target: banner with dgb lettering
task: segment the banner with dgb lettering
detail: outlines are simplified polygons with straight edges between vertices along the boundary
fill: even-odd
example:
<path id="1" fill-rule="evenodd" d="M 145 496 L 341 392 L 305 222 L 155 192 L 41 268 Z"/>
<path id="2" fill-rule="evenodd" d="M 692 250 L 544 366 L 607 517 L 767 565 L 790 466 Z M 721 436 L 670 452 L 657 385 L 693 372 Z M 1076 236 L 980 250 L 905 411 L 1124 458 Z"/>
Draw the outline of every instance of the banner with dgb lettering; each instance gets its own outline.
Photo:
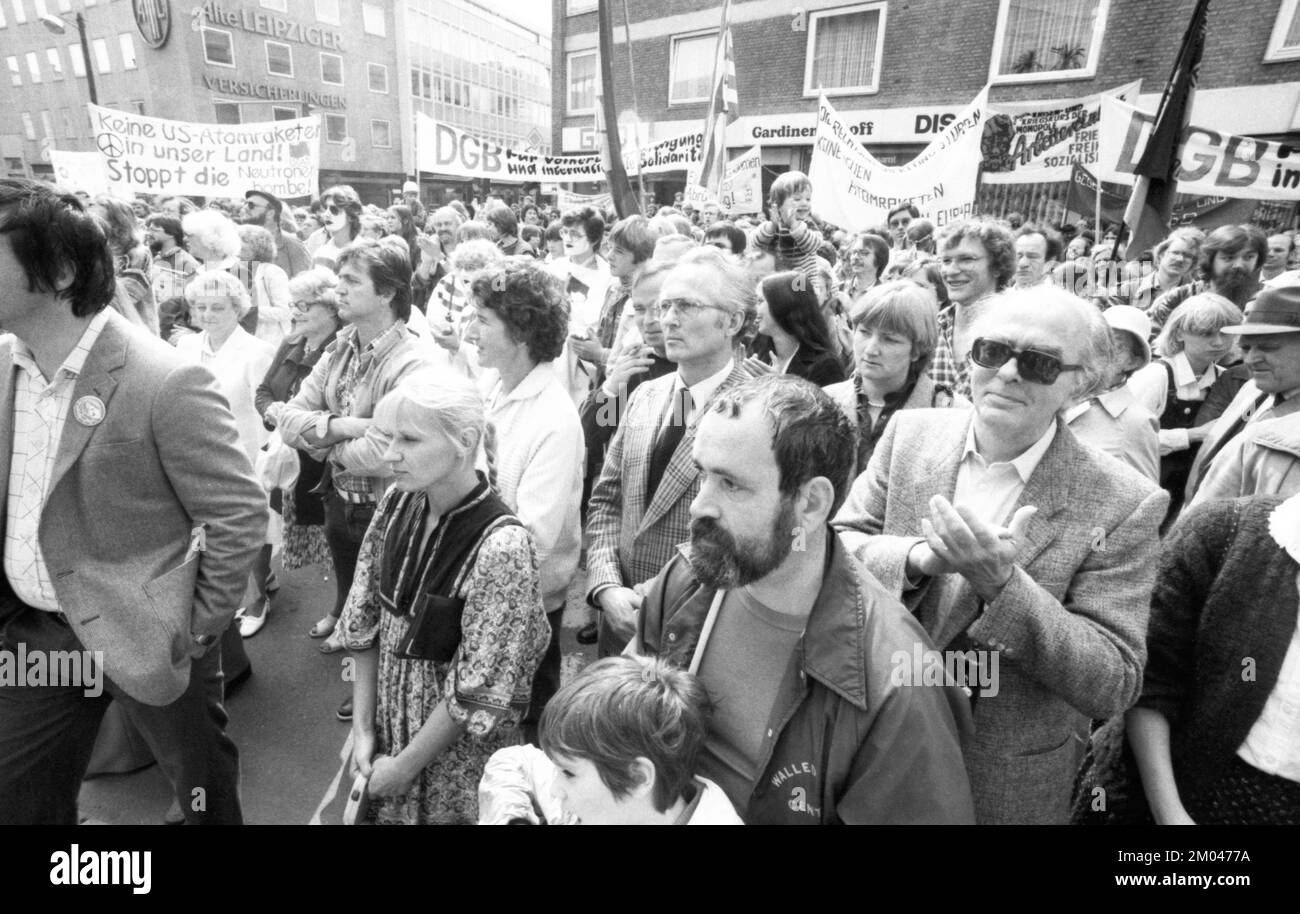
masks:
<path id="1" fill-rule="evenodd" d="M 148 117 L 91 105 L 89 109 L 94 143 L 102 157 L 110 184 L 116 191 L 220 197 L 242 197 L 247 190 L 262 189 L 286 199 L 311 195 L 318 190 L 320 120 L 314 116 L 290 120 L 232 125 L 203 124 Z"/>

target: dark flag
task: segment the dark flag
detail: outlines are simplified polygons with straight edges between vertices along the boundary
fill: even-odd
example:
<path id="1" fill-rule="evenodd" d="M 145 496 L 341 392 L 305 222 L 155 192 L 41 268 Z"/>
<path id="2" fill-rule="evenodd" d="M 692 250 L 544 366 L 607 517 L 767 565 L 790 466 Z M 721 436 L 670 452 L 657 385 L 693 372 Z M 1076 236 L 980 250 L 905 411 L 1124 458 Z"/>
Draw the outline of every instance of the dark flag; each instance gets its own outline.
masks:
<path id="1" fill-rule="evenodd" d="M 1171 76 L 1162 96 L 1151 135 L 1135 170 L 1137 178 L 1123 221 L 1132 234 L 1128 249 L 1137 257 L 1155 245 L 1166 236 L 1175 194 L 1181 141 L 1188 122 L 1207 31 L 1208 0 L 1198 0 L 1191 21 L 1184 36 Z"/>
<path id="2" fill-rule="evenodd" d="M 1094 219 L 1097 214 L 1097 201 L 1098 179 L 1087 168 L 1077 162 L 1073 167 L 1065 205 L 1069 211 Z M 1104 222 L 1118 223 L 1123 219 L 1126 205 L 1125 197 L 1111 189 L 1115 186 L 1104 182 L 1101 193 L 1101 217 Z"/>

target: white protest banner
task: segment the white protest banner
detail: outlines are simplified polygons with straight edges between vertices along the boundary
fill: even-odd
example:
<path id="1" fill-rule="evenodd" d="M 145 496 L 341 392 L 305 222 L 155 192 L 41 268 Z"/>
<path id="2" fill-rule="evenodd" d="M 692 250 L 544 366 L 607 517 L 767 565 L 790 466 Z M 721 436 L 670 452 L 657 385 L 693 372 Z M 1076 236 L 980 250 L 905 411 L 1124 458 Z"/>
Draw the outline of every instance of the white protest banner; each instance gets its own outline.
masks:
<path id="1" fill-rule="evenodd" d="M 478 138 L 420 113 L 417 117 L 418 164 L 421 171 L 461 177 L 523 182 L 543 181 L 583 182 L 605 180 L 600 153 L 573 155 L 546 155 L 507 149 L 499 144 Z M 641 147 L 639 167 L 644 174 L 686 169 L 698 156 L 702 136 L 698 133 L 669 138 Z M 635 166 L 629 165 L 629 174 L 636 174 Z"/>
<path id="2" fill-rule="evenodd" d="M 1226 134 L 1207 128 L 1189 125 L 1183 130 L 1177 192 L 1214 197 L 1283 201 L 1300 201 L 1300 160 L 1300 148 L 1285 144 Z M 1100 157 L 1097 169 L 1100 179 L 1130 185 L 1135 183 L 1134 171 L 1151 134 L 1155 116 L 1115 99 L 1103 98 L 1100 132 Z"/>
<path id="3" fill-rule="evenodd" d="M 848 126 L 823 95 L 819 100 L 817 132 L 809 175 L 813 187 L 812 208 L 821 218 L 851 231 L 885 223 L 888 211 L 896 205 L 912 202 L 938 227 L 972 214 L 974 210 L 983 121 L 988 91 L 987 87 L 913 160 L 902 166 L 886 167 L 856 142 Z"/>
<path id="4" fill-rule="evenodd" d="M 759 213 L 763 212 L 761 170 L 761 148 L 755 145 L 727 164 L 719 202 L 723 211 L 733 214 L 744 214 Z"/>
<path id="5" fill-rule="evenodd" d="M 229 197 L 240 197 L 248 190 L 261 188 L 285 200 L 312 195 L 318 191 L 320 119 L 316 116 L 289 120 L 231 125 L 194 123 L 148 117 L 91 105 L 89 109 L 94 142 L 103 159 L 110 183 L 118 191 Z"/>
<path id="6" fill-rule="evenodd" d="M 93 196 L 104 193 L 109 193 L 111 189 L 103 159 L 98 152 L 79 152 L 56 150 L 50 150 L 50 160 L 54 170 L 55 183 L 61 187 L 75 191 L 82 191 Z"/>
<path id="7" fill-rule="evenodd" d="M 1098 154 L 1098 128 L 1102 95 L 1119 98 L 1129 102 L 1136 101 L 1141 81 L 1137 80 L 1112 90 L 1078 99 L 1043 102 L 989 102 L 981 143 L 983 160 L 981 182 L 985 184 L 1011 184 L 1068 181 L 1074 164 L 1090 166 L 1096 163 Z"/>
<path id="8" fill-rule="evenodd" d="M 561 188 L 557 194 L 557 206 L 561 211 L 584 206 L 589 206 L 602 211 L 612 210 L 614 207 L 612 194 L 608 193 L 589 195 L 573 193 Z"/>

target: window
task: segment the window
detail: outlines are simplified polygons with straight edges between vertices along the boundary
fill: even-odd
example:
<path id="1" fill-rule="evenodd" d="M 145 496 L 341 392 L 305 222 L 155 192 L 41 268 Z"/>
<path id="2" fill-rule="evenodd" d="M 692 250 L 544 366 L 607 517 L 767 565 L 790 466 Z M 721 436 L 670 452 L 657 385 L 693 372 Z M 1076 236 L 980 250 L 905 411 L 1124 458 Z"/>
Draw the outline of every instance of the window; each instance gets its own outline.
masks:
<path id="1" fill-rule="evenodd" d="M 567 94 L 569 115 L 594 113 L 597 81 L 597 51 L 574 52 L 568 56 L 568 87 Z"/>
<path id="2" fill-rule="evenodd" d="M 1266 51 L 1264 59 L 1267 62 L 1300 59 L 1300 4 L 1295 0 L 1282 0 L 1278 14 Z"/>
<path id="3" fill-rule="evenodd" d="M 301 115 L 298 109 L 292 107 L 272 106 L 273 121 L 292 120 L 297 118 Z"/>
<path id="4" fill-rule="evenodd" d="M 387 120 L 376 120 L 370 121 L 371 133 L 371 145 L 375 148 L 391 148 L 391 139 L 390 122 Z"/>
<path id="5" fill-rule="evenodd" d="M 137 69 L 137 61 L 132 34 L 128 32 L 119 33 L 119 44 L 125 70 Z"/>
<path id="6" fill-rule="evenodd" d="M 388 93 L 388 71 L 385 65 L 371 63 L 367 65 L 369 91 L 379 93 Z"/>
<path id="7" fill-rule="evenodd" d="M 12 0 L 12 5 L 15 24 L 21 24 L 27 21 L 24 5 L 24 0 Z M 24 115 L 24 117 L 30 120 L 30 115 Z M 29 139 L 35 139 L 33 134 Z"/>
<path id="8" fill-rule="evenodd" d="M 95 61 L 96 72 L 103 74 L 111 72 L 111 63 L 108 51 L 107 40 L 102 39 L 94 39 L 91 44 L 93 56 Z"/>
<path id="9" fill-rule="evenodd" d="M 596 10 L 598 6 L 598 0 L 566 0 L 566 15 L 571 16 L 590 11 Z"/>
<path id="10" fill-rule="evenodd" d="M 432 76 L 430 71 L 414 67 L 411 70 L 411 91 L 413 96 L 429 100 L 433 99 Z"/>
<path id="11" fill-rule="evenodd" d="M 321 78 L 324 83 L 335 85 L 343 85 L 343 68 L 341 56 L 329 53 L 320 52 L 320 60 Z"/>
<path id="12" fill-rule="evenodd" d="M 36 140 L 35 126 L 30 112 L 22 112 L 21 116 L 25 137 L 29 140 Z"/>
<path id="13" fill-rule="evenodd" d="M 713 30 L 708 32 L 672 37 L 671 42 L 670 91 L 669 104 L 680 104 L 702 102 L 709 100 L 719 31 Z"/>
<path id="14" fill-rule="evenodd" d="M 3 28 L 7 26 L 7 23 L 2 6 L 0 6 L 0 28 Z"/>
<path id="15" fill-rule="evenodd" d="M 224 101 L 214 101 L 215 117 L 216 124 L 238 124 L 242 123 L 240 107 L 239 103 Z"/>
<path id="16" fill-rule="evenodd" d="M 1000 83 L 1015 83 L 1090 78 L 1095 75 L 1110 0 L 1000 0 L 1000 4 L 991 64 L 990 81 Z"/>
<path id="17" fill-rule="evenodd" d="M 82 47 L 79 43 L 68 45 L 69 58 L 74 76 L 78 78 L 86 78 L 86 73 L 85 58 Z"/>
<path id="18" fill-rule="evenodd" d="M 266 66 L 268 74 L 286 77 L 293 77 L 292 51 L 290 46 L 286 44 L 269 40 L 265 42 Z"/>
<path id="19" fill-rule="evenodd" d="M 885 28 L 886 3 L 871 3 L 817 12 L 811 15 L 808 33 L 803 93 L 805 97 L 815 97 L 822 91 L 829 96 L 873 93 L 877 91 Z"/>
<path id="20" fill-rule="evenodd" d="M 264 8 L 283 13 L 287 11 L 287 4 L 286 0 L 259 0 L 259 5 Z"/>
<path id="21" fill-rule="evenodd" d="M 21 86 L 22 82 L 21 67 L 18 58 L 12 55 L 5 58 L 10 75 L 12 86 Z"/>
<path id="22" fill-rule="evenodd" d="M 41 121 L 43 137 L 48 138 L 54 138 L 54 133 L 53 124 L 50 110 L 42 110 L 39 112 Z"/>
<path id="23" fill-rule="evenodd" d="M 202 27 L 205 63 L 234 68 L 233 51 L 233 40 L 231 32 L 224 30 Z"/>
<path id="24" fill-rule="evenodd" d="M 75 122 L 70 109 L 65 107 L 60 109 L 60 113 L 64 131 L 64 136 L 68 138 L 75 137 Z"/>
<path id="25" fill-rule="evenodd" d="M 64 74 L 61 55 L 58 49 L 51 47 L 46 50 L 46 57 L 51 73 L 51 79 L 57 81 L 64 79 Z"/>
<path id="26" fill-rule="evenodd" d="M 145 104 L 144 100 L 136 99 L 129 102 L 130 108 L 134 110 L 137 115 L 145 115 Z"/>
<path id="27" fill-rule="evenodd" d="M 345 142 L 348 136 L 347 127 L 347 121 L 345 116 L 336 114 L 325 114 L 326 142 L 340 144 Z"/>
<path id="28" fill-rule="evenodd" d="M 40 83 L 42 80 L 38 57 L 35 52 L 27 52 L 25 56 L 30 81 L 34 84 Z"/>
<path id="29" fill-rule="evenodd" d="M 382 37 L 386 36 L 386 22 L 383 8 L 372 3 L 362 3 L 362 10 L 364 31 L 368 34 Z"/>
<path id="30" fill-rule="evenodd" d="M 315 10 L 317 20 L 324 23 L 335 25 L 340 25 L 339 0 L 315 0 Z"/>

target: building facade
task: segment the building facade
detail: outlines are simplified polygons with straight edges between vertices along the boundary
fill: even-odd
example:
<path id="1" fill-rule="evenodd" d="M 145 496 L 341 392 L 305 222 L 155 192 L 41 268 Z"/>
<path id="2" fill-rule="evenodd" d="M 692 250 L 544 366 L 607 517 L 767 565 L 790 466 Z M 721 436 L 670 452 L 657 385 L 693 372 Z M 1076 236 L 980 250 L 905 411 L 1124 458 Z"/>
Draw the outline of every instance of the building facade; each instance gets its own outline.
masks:
<path id="1" fill-rule="evenodd" d="M 807 170 L 814 140 L 818 91 L 823 90 L 866 148 L 885 164 L 900 165 L 916 155 L 988 82 L 991 102 L 1062 99 L 1089 95 L 1142 79 L 1140 105 L 1153 109 L 1170 72 L 1196 0 L 882 0 L 878 2 L 735 0 L 731 12 L 740 118 L 727 131 L 732 154 L 756 144 L 762 148 L 765 190 L 777 174 L 790 169 Z M 1300 11 L 1296 0 L 1234 0 L 1213 4 L 1192 121 L 1229 133 L 1292 141 L 1300 139 Z M 615 92 L 621 130 L 635 122 L 643 138 L 660 139 L 699 129 L 705 116 L 721 10 L 720 0 L 627 0 L 630 42 L 619 7 L 614 18 Z M 596 3 L 592 0 L 554 0 L 554 144 L 560 152 L 594 149 L 593 116 L 599 77 Z M 666 203 L 684 184 L 683 174 L 654 179 L 655 199 Z"/>
<path id="2" fill-rule="evenodd" d="M 350 183 L 367 203 L 387 204 L 405 178 L 415 175 L 414 110 L 513 143 L 534 133 L 550 146 L 549 43 L 543 38 L 468 0 L 235 0 L 0 0 L 0 57 L 7 66 L 0 87 L 0 110 L 13 113 L 0 121 L 0 149 L 7 173 L 52 176 L 48 150 L 89 151 L 92 143 L 86 108 L 91 95 L 75 19 L 83 19 L 98 103 L 106 107 L 181 121 L 230 124 L 287 119 L 314 113 L 322 118 L 320 187 Z M 62 35 L 42 21 L 43 16 L 62 20 Z"/>

